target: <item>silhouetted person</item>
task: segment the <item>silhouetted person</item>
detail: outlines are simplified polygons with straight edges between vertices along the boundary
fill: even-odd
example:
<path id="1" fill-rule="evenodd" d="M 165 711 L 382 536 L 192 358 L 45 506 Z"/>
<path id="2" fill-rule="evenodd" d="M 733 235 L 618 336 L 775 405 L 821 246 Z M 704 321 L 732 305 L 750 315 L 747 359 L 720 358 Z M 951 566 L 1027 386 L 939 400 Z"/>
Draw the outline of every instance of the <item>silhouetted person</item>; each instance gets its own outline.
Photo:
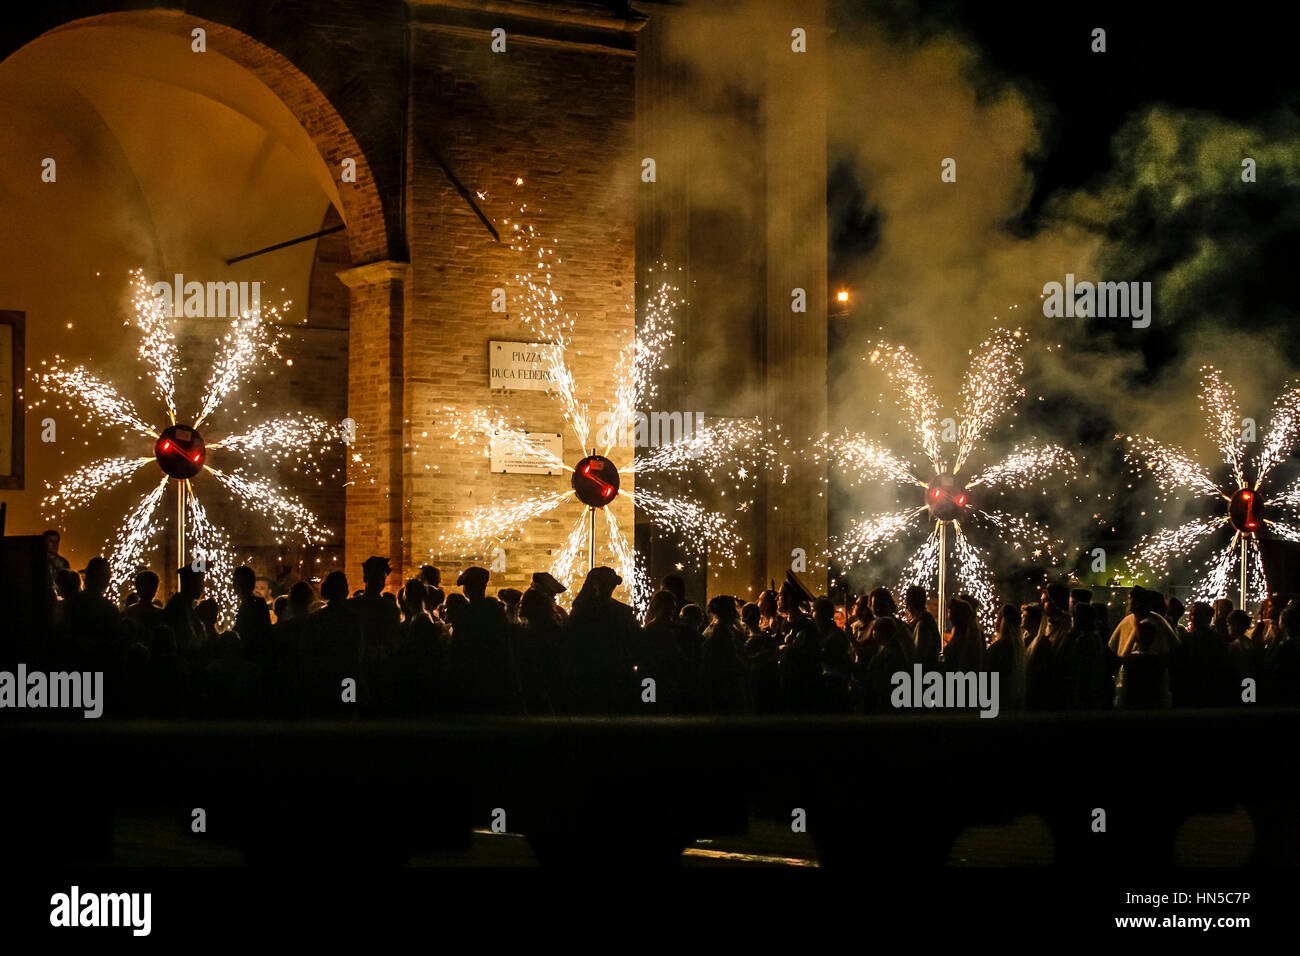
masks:
<path id="1" fill-rule="evenodd" d="M 326 604 L 310 615 L 307 639 L 301 647 L 304 702 L 310 712 L 317 715 L 352 716 L 356 706 L 343 701 L 343 680 L 356 681 L 359 704 L 362 680 L 361 669 L 363 637 L 360 619 L 349 599 L 348 580 L 343 572 L 335 571 L 328 574 L 321 586 L 321 596 Z"/>
<path id="2" fill-rule="evenodd" d="M 567 623 L 568 615 L 566 611 L 558 605 L 556 600 L 559 594 L 567 592 L 567 588 L 547 572 L 534 572 L 532 576 L 529 590 L 535 590 L 540 592 L 548 598 L 550 608 L 556 619 L 562 626 Z"/>
<path id="3" fill-rule="evenodd" d="M 1169 679 L 1169 666 L 1178 647 L 1177 637 L 1163 615 L 1163 599 L 1157 594 L 1134 586 L 1130 593 L 1130 612 L 1118 625 L 1109 642 L 1109 648 L 1119 661 L 1115 701 L 1116 708 L 1152 708 L 1169 707 L 1172 703 Z"/>
<path id="4" fill-rule="evenodd" d="M 91 558 L 84 572 L 84 589 L 68 600 L 64 621 L 84 670 L 112 672 L 121 656 L 118 631 L 120 616 L 115 603 L 105 596 L 111 575 L 107 560 L 102 557 Z"/>
<path id="5" fill-rule="evenodd" d="M 894 673 L 902 672 L 911 673 L 914 651 L 911 638 L 904 623 L 893 615 L 877 617 L 871 626 L 870 645 L 876 649 L 861 671 L 864 688 L 862 706 L 866 713 L 888 713 L 894 711 L 891 700 Z"/>
<path id="6" fill-rule="evenodd" d="M 734 597 L 729 596 L 715 596 L 707 606 L 712 621 L 705 631 L 702 653 L 701 684 L 704 710 L 714 713 L 740 713 L 749 710 L 748 674 L 742 655 L 745 638 Z"/>
<path id="7" fill-rule="evenodd" d="M 1234 691 L 1239 701 L 1247 680 L 1253 681 L 1257 689 L 1259 684 L 1262 653 L 1259 647 L 1250 639 L 1248 632 L 1251 622 L 1249 614 L 1242 610 L 1233 610 L 1227 615 L 1226 624 L 1228 630 L 1232 672 L 1234 681 Z M 1258 689 L 1254 699 L 1259 700 Z"/>
<path id="8" fill-rule="evenodd" d="M 679 612 L 687 603 L 685 583 L 683 577 L 677 574 L 669 574 L 664 577 L 661 584 L 661 589 L 666 590 L 673 594 L 676 600 Z"/>
<path id="9" fill-rule="evenodd" d="M 531 587 L 521 595 L 518 611 L 518 622 L 513 630 L 514 652 L 527 713 L 548 715 L 568 710 L 570 700 L 569 673 L 570 656 L 565 631 L 556 612 L 553 595 L 543 590 Z"/>
<path id="10" fill-rule="evenodd" d="M 514 588 L 502 588 L 497 590 L 497 598 L 502 604 L 505 609 L 507 620 L 512 624 L 517 623 L 518 617 L 518 610 L 522 597 L 522 592 Z"/>
<path id="11" fill-rule="evenodd" d="M 965 600 L 954 598 L 948 602 L 948 617 L 953 626 L 944 653 L 944 668 L 950 672 L 976 672 L 982 669 L 984 648 L 982 636 L 977 625 L 975 608 Z"/>
<path id="12" fill-rule="evenodd" d="M 466 712 L 511 713 L 521 711 L 523 702 L 511 648 L 510 629 L 502 602 L 485 594 L 490 572 L 480 567 L 472 567 L 463 571 L 456 582 L 462 589 L 467 604 L 455 614 L 452 624 L 450 651 L 450 666 L 460 710 Z"/>
<path id="13" fill-rule="evenodd" d="M 633 657 L 640 642 L 639 627 L 632 609 L 613 598 L 613 591 L 623 579 L 609 567 L 598 567 L 589 572 L 580 591 L 574 600 L 569 626 L 569 633 L 573 663 L 575 700 L 579 711 L 600 713 L 624 713 L 641 706 L 639 683 L 634 670 Z"/>
<path id="14" fill-rule="evenodd" d="M 391 712 L 404 716 L 426 716 L 446 710 L 446 653 L 441 622 L 435 622 L 426 609 L 427 589 L 421 579 L 410 579 L 404 587 L 403 598 L 408 617 L 399 627 L 397 641 L 380 691 L 391 698 L 388 708 Z"/>
<path id="15" fill-rule="evenodd" d="M 190 664 L 179 655 L 173 630 L 170 626 L 164 624 L 155 628 L 150 643 L 149 672 L 149 708 L 151 716 L 161 719 L 186 717 L 191 711 L 192 677 Z"/>
<path id="16" fill-rule="evenodd" d="M 815 712 L 821 704 L 821 639 L 816 627 L 804 608 L 811 602 L 811 596 L 790 579 L 782 584 L 778 596 L 778 611 L 784 620 L 785 639 L 781 651 L 782 685 L 786 708 L 794 712 Z"/>
<path id="17" fill-rule="evenodd" d="M 1021 605 L 1021 635 L 1027 649 L 1031 646 L 1038 634 L 1042 618 L 1042 610 L 1041 605 L 1035 603 Z"/>
<path id="18" fill-rule="evenodd" d="M 1195 601 L 1190 609 L 1188 630 L 1182 635 L 1171 665 L 1170 681 L 1173 704 L 1178 707 L 1215 707 L 1233 704 L 1232 663 L 1227 641 L 1212 628 L 1213 610 L 1209 604 Z"/>
<path id="19" fill-rule="evenodd" d="M 926 609 L 927 595 L 926 589 L 920 585 L 911 585 L 905 591 L 905 602 L 916 658 L 926 670 L 937 669 L 941 645 L 939 627 L 933 615 Z"/>
<path id="20" fill-rule="evenodd" d="M 392 572 L 387 557 L 371 556 L 362 563 L 364 587 L 360 594 L 354 597 L 351 603 L 362 628 L 363 666 L 367 680 L 377 685 L 380 673 L 385 669 L 387 658 L 392 652 L 396 639 L 400 616 L 394 596 L 384 591 L 388 575 Z"/>
<path id="21" fill-rule="evenodd" d="M 1279 614 L 1276 639 L 1265 649 L 1264 664 L 1265 686 L 1260 698 L 1266 703 L 1273 706 L 1300 706 L 1300 606 L 1293 602 Z"/>
<path id="22" fill-rule="evenodd" d="M 160 584 L 158 575 L 152 571 L 144 570 L 136 574 L 133 583 L 133 590 L 136 600 L 122 611 L 122 618 L 132 626 L 134 634 L 133 640 L 139 640 L 147 649 L 151 640 L 154 629 L 165 622 L 163 609 L 154 602 Z"/>
<path id="23" fill-rule="evenodd" d="M 60 532 L 55 529 L 47 529 L 43 535 L 46 557 L 47 579 L 49 590 L 52 597 L 59 597 L 58 579 L 60 572 L 72 570 L 68 560 L 59 553 L 61 538 Z"/>
<path id="24" fill-rule="evenodd" d="M 269 609 L 266 601 L 255 593 L 256 575 L 251 567 L 242 564 L 234 570 L 232 583 L 238 605 L 233 629 L 239 636 L 240 646 L 247 658 L 262 667 L 268 667 L 271 661 L 271 632 L 272 626 Z"/>
<path id="25" fill-rule="evenodd" d="M 194 608 L 202 597 L 204 589 L 204 573 L 196 570 L 189 564 L 178 569 L 179 589 L 168 601 L 164 609 L 165 620 L 175 636 L 178 652 L 183 655 L 193 654 L 203 647 L 206 639 L 205 629 Z"/>
<path id="26" fill-rule="evenodd" d="M 1014 605 L 1007 604 L 1003 607 L 1000 615 L 996 639 L 987 649 L 985 657 L 985 668 L 999 675 L 999 699 L 1000 711 L 1017 711 L 1025 708 L 1027 653 L 1020 631 L 1021 611 Z"/>
<path id="27" fill-rule="evenodd" d="M 813 623 L 819 635 L 819 652 L 821 667 L 821 710 L 834 713 L 849 713 L 852 708 L 850 689 L 855 652 L 849 636 L 834 622 L 835 606 L 829 598 L 819 598 L 813 602 Z"/>
<path id="28" fill-rule="evenodd" d="M 1220 598 L 1213 601 L 1213 608 L 1214 612 L 1211 627 L 1226 641 L 1230 641 L 1227 624 L 1228 615 L 1234 610 L 1234 605 L 1232 600 L 1228 598 Z"/>
<path id="29" fill-rule="evenodd" d="M 698 674 L 687 673 L 688 659 L 683 646 L 676 596 L 666 590 L 659 590 L 650 600 L 636 658 L 637 676 L 642 679 L 649 677 L 656 681 L 656 705 L 647 708 L 647 713 L 679 713 L 687 711 L 697 700 Z"/>

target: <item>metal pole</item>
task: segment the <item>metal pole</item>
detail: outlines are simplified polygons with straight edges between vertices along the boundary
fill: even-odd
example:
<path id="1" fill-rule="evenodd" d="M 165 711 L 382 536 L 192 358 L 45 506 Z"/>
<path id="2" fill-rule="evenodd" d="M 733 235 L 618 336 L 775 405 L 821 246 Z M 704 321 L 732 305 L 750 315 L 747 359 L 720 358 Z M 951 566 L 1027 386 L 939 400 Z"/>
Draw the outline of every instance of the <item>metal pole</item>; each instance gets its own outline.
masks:
<path id="1" fill-rule="evenodd" d="M 937 623 L 940 634 L 940 650 L 939 659 L 943 661 L 945 649 L 943 642 L 945 610 L 946 604 L 946 535 L 947 521 L 939 521 L 939 555 Z"/>
<path id="2" fill-rule="evenodd" d="M 595 568 L 595 515 L 596 509 L 593 507 L 589 507 L 589 572 Z"/>
<path id="3" fill-rule="evenodd" d="M 1240 598 L 1239 609 L 1246 610 L 1248 577 L 1248 544 L 1247 537 L 1243 532 L 1241 535 L 1241 562 L 1240 585 Z"/>
<path id="4" fill-rule="evenodd" d="M 187 484 L 184 480 L 179 480 L 176 485 L 178 498 L 177 513 L 177 543 L 178 569 L 184 567 L 186 563 L 185 540 L 185 504 Z"/>

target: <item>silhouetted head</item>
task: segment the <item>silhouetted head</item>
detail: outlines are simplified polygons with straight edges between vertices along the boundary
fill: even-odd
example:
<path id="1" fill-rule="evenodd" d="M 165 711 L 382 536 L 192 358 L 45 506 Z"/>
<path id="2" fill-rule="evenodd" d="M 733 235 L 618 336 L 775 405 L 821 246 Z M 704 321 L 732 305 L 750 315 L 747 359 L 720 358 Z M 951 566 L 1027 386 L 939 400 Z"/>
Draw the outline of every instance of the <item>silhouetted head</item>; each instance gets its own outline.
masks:
<path id="1" fill-rule="evenodd" d="M 877 587 L 870 592 L 869 599 L 871 609 L 876 617 L 894 616 L 897 608 L 893 595 L 887 588 Z"/>
<path id="2" fill-rule="evenodd" d="M 106 559 L 102 557 L 96 557 L 91 559 L 84 571 L 84 587 L 87 592 L 100 597 L 107 588 L 111 575 L 109 565 Z"/>
<path id="3" fill-rule="evenodd" d="M 1022 606 L 1021 611 L 1021 626 L 1022 630 L 1031 635 L 1036 635 L 1041 622 L 1043 610 L 1040 604 L 1027 604 Z"/>
<path id="4" fill-rule="evenodd" d="M 816 599 L 813 603 L 812 616 L 815 624 L 821 629 L 828 629 L 834 624 L 835 610 L 835 604 L 828 598 L 822 597 Z"/>
<path id="5" fill-rule="evenodd" d="M 136 574 L 133 583 L 134 591 L 141 603 L 151 604 L 157 592 L 160 582 L 157 574 L 149 570 L 145 570 Z"/>
<path id="6" fill-rule="evenodd" d="M 727 595 L 720 595 L 713 598 L 708 602 L 707 611 L 714 620 L 727 623 L 735 622 L 739 619 L 738 606 L 734 597 Z"/>
<path id="7" fill-rule="evenodd" d="M 469 605 L 469 599 L 463 594 L 453 592 L 447 595 L 445 605 L 445 619 L 454 629 L 462 618 L 465 610 Z"/>
<path id="8" fill-rule="evenodd" d="M 905 604 L 909 612 L 914 615 L 918 615 L 924 612 L 926 608 L 927 598 L 927 592 L 924 586 L 918 584 L 914 584 L 907 587 L 905 594 Z"/>
<path id="9" fill-rule="evenodd" d="M 363 582 L 366 591 L 373 594 L 382 591 L 391 570 L 388 558 L 372 555 L 362 563 Z"/>
<path id="10" fill-rule="evenodd" d="M 698 633 L 702 632 L 706 623 L 705 613 L 697 604 L 689 603 L 682 607 L 679 613 L 679 619 L 683 625 L 693 632 Z"/>
<path id="11" fill-rule="evenodd" d="M 1052 613 L 1064 613 L 1068 611 L 1070 593 L 1068 588 L 1064 583 L 1058 582 L 1048 583 L 1044 590 L 1042 599 L 1045 608 Z"/>
<path id="12" fill-rule="evenodd" d="M 1079 604 L 1090 604 L 1092 599 L 1092 591 L 1085 589 L 1074 589 L 1070 591 L 1070 604 L 1071 608 Z"/>
<path id="13" fill-rule="evenodd" d="M 1131 613 L 1140 616 L 1145 613 L 1147 606 L 1145 589 L 1135 585 L 1130 590 L 1128 597 L 1127 610 Z"/>
<path id="14" fill-rule="evenodd" d="M 51 557 L 58 554 L 59 547 L 61 539 L 61 535 L 59 531 L 55 529 L 47 529 L 43 535 L 43 539 L 47 555 Z"/>
<path id="15" fill-rule="evenodd" d="M 1193 628 L 1200 629 L 1208 628 L 1213 620 L 1213 609 L 1209 603 L 1197 601 L 1193 603 L 1189 612 L 1189 619 Z"/>
<path id="16" fill-rule="evenodd" d="M 759 606 L 754 603 L 746 603 L 741 609 L 740 614 L 741 620 L 747 629 L 751 630 L 759 630 L 761 618 Z"/>
<path id="17" fill-rule="evenodd" d="M 439 587 L 441 582 L 441 573 L 439 568 L 431 565 L 425 565 L 421 567 L 420 576 L 421 581 L 425 584 L 426 588 Z"/>
<path id="18" fill-rule="evenodd" d="M 497 598 L 502 602 L 506 609 L 508 615 L 515 615 L 522 598 L 522 592 L 514 588 L 502 588 L 497 590 Z"/>
<path id="19" fill-rule="evenodd" d="M 1245 635 L 1251 624 L 1251 620 L 1249 614 L 1242 610 L 1233 610 L 1227 617 L 1227 625 L 1229 636 L 1234 640 Z"/>
<path id="20" fill-rule="evenodd" d="M 190 601 L 196 601 L 201 598 L 204 587 L 204 573 L 196 570 L 190 565 L 186 565 L 178 569 L 179 587 L 179 592 L 181 596 Z"/>
<path id="21" fill-rule="evenodd" d="M 419 614 L 424 608 L 427 595 L 427 590 L 424 583 L 418 578 L 409 579 L 403 589 L 402 596 L 409 615 Z"/>
<path id="22" fill-rule="evenodd" d="M 277 622 L 284 619 L 289 612 L 290 602 L 288 595 L 278 595 L 273 603 L 273 611 Z"/>
<path id="23" fill-rule="evenodd" d="M 669 574 L 664 577 L 661 585 L 662 589 L 669 591 L 676 597 L 679 608 L 686 604 L 686 591 L 684 579 L 681 575 L 675 574 Z"/>
<path id="24" fill-rule="evenodd" d="M 472 600 L 482 600 L 486 595 L 486 589 L 490 576 L 489 572 L 481 567 L 473 566 L 462 571 L 458 577 L 456 584 L 462 588 L 464 596 Z"/>
<path id="25" fill-rule="evenodd" d="M 214 629 L 215 629 L 220 615 L 220 607 L 212 597 L 199 602 L 196 606 L 195 610 L 196 614 L 203 623 Z"/>
<path id="26" fill-rule="evenodd" d="M 308 613 L 314 601 L 314 596 L 312 586 L 309 581 L 298 581 L 289 590 L 288 603 L 295 617 Z M 346 594 L 346 582 L 343 590 Z"/>
<path id="27" fill-rule="evenodd" d="M 1084 632 L 1093 631 L 1095 624 L 1094 609 L 1090 603 L 1081 603 L 1074 606 L 1072 614 L 1072 625 L 1076 630 Z"/>
<path id="28" fill-rule="evenodd" d="M 955 632 L 963 632 L 970 629 L 973 625 L 975 614 L 974 608 L 963 599 L 956 597 L 948 601 L 948 615 Z"/>
<path id="29" fill-rule="evenodd" d="M 775 617 L 778 612 L 778 595 L 776 591 L 770 589 L 766 589 L 761 593 L 757 602 L 761 615 L 769 620 Z"/>
<path id="30" fill-rule="evenodd" d="M 1178 598 L 1171 596 L 1168 600 L 1166 606 L 1166 615 L 1170 623 L 1176 625 L 1178 621 L 1182 618 L 1184 611 L 1184 604 Z"/>
<path id="31" fill-rule="evenodd" d="M 1293 601 L 1280 613 L 1278 623 L 1283 634 L 1293 640 L 1300 640 L 1300 606 Z"/>
<path id="32" fill-rule="evenodd" d="M 252 568 L 246 565 L 241 565 L 233 571 L 233 586 L 236 597 L 241 601 L 252 596 L 256 587 L 256 574 Z"/>
<path id="33" fill-rule="evenodd" d="M 63 569 L 56 576 L 56 586 L 59 596 L 65 600 L 69 599 L 79 593 L 81 589 L 81 576 L 74 571 Z"/>
<path id="34" fill-rule="evenodd" d="M 670 591 L 663 589 L 655 593 L 649 604 L 647 618 L 647 623 L 656 623 L 673 620 L 677 616 L 679 607 L 677 597 Z"/>
<path id="35" fill-rule="evenodd" d="M 520 619 L 529 625 L 538 625 L 549 620 L 554 620 L 554 601 L 553 597 L 540 589 L 530 588 L 520 598 L 518 612 Z"/>
<path id="36" fill-rule="evenodd" d="M 443 605 L 447 596 L 443 589 L 438 586 L 433 588 L 426 588 L 426 608 L 431 611 L 434 611 Z"/>
<path id="37" fill-rule="evenodd" d="M 607 599 L 611 597 L 616 587 L 622 582 L 622 578 L 612 568 L 601 566 L 592 569 L 588 574 L 581 589 L 581 595 L 597 597 L 601 599 Z"/>
<path id="38" fill-rule="evenodd" d="M 341 571 L 334 571 L 327 575 L 321 586 L 321 598 L 331 605 L 345 601 L 349 595 L 349 585 L 345 574 Z"/>

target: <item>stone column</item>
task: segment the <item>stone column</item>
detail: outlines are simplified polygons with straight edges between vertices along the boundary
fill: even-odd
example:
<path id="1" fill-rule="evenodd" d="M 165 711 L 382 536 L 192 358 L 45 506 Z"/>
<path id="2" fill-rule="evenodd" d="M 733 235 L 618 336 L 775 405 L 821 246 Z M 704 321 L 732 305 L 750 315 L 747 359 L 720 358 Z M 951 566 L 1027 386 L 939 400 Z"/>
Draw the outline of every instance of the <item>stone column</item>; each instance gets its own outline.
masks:
<path id="1" fill-rule="evenodd" d="M 389 557 L 391 569 L 389 587 L 400 586 L 408 572 L 410 545 L 405 529 L 404 487 L 405 399 L 403 355 L 406 283 L 410 263 L 384 259 L 340 271 L 337 276 L 350 290 L 348 381 L 348 416 L 356 422 L 356 441 L 348 451 L 344 563 L 353 590 L 360 586 L 361 564 L 370 554 Z"/>

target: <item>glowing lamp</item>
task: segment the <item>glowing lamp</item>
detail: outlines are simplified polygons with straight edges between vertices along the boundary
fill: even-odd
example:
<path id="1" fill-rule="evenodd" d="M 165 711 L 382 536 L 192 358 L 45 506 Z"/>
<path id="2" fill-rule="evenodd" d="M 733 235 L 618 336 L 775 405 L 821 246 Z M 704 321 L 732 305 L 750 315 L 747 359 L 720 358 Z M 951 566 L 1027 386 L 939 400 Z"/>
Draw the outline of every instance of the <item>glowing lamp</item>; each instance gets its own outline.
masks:
<path id="1" fill-rule="evenodd" d="M 160 434 L 155 445 L 155 456 L 163 472 L 174 479 L 183 480 L 194 477 L 202 469 L 206 454 L 206 446 L 200 434 L 188 425 L 172 425 Z"/>
<path id="2" fill-rule="evenodd" d="M 847 290 L 842 290 L 837 292 L 836 298 L 838 302 L 843 303 L 847 303 L 849 300 L 849 294 Z"/>
<path id="3" fill-rule="evenodd" d="M 1263 520 L 1263 502 L 1251 489 L 1239 489 L 1229 501 L 1228 518 L 1234 529 L 1246 535 L 1254 535 L 1259 529 Z"/>
<path id="4" fill-rule="evenodd" d="M 925 496 L 925 503 L 930 516 L 933 520 L 946 522 L 960 519 L 966 516 L 969 505 L 967 493 L 953 475 L 939 475 L 934 478 L 927 488 Z"/>
<path id="5" fill-rule="evenodd" d="M 609 503 L 617 496 L 619 489 L 619 477 L 617 467 L 608 459 L 595 454 L 581 460 L 575 467 L 571 482 L 572 487 L 578 500 L 592 508 L 602 508 Z"/>

